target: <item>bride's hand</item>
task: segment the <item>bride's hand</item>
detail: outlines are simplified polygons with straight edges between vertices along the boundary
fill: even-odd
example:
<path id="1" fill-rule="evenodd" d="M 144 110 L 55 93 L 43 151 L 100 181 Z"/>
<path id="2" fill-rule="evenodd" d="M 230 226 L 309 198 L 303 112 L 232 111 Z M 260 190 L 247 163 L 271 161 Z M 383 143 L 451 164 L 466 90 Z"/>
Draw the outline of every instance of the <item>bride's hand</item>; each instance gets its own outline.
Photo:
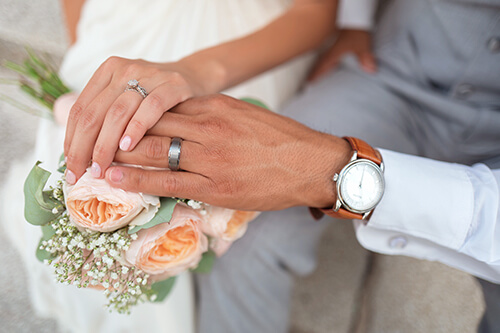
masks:
<path id="1" fill-rule="evenodd" d="M 105 171 L 111 163 L 118 148 L 124 151 L 132 150 L 148 130 L 155 125 L 164 112 L 181 102 L 197 94 L 196 80 L 190 77 L 190 70 L 179 63 L 166 63 L 162 64 L 149 62 L 142 60 L 132 60 L 116 57 L 111 57 L 102 64 L 90 80 L 71 109 L 67 126 L 64 147 L 67 164 L 66 180 L 70 183 L 76 182 L 92 161 L 91 174 L 97 178 L 102 178 Z M 148 95 L 144 98 L 139 92 L 132 90 L 125 90 L 129 80 L 137 80 L 140 86 L 144 88 Z"/>

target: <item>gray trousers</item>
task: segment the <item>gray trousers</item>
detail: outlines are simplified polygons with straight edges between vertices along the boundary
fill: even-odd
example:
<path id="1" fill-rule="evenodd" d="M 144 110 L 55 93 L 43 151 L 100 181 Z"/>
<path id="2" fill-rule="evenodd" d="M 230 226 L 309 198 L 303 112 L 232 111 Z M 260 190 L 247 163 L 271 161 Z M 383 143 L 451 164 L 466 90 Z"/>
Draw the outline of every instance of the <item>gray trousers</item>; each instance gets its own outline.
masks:
<path id="1" fill-rule="evenodd" d="M 306 89 L 285 108 L 284 114 L 320 131 L 340 136 L 357 136 L 376 147 L 447 161 L 470 164 L 500 156 L 500 109 L 498 76 L 491 73 L 500 73 L 498 58 L 488 58 L 485 37 L 500 31 L 498 24 L 498 4 L 470 13 L 473 8 L 463 2 L 399 0 L 391 4 L 375 38 L 375 47 L 380 68 L 376 75 L 369 75 L 360 71 L 352 58 L 347 58 L 342 67 Z M 294 276 L 311 272 L 315 266 L 317 244 L 322 232 L 331 219 L 325 218 L 319 222 L 313 221 L 303 206 L 282 211 L 266 212 L 250 224 L 247 234 L 235 243 L 229 252 L 217 261 L 211 274 L 197 276 L 199 314 L 199 331 L 203 333 L 248 332 L 278 333 L 288 331 L 290 294 Z M 464 79 L 478 84 L 477 90 L 465 91 Z M 489 325 L 495 327 L 491 320 L 500 316 L 489 313 Z M 499 304 L 498 297 L 491 297 L 491 304 Z M 496 285 L 487 285 L 500 295 Z M 476 48 L 468 59 L 467 50 Z M 467 24 L 459 21 L 467 17 Z M 460 29 L 469 29 L 465 35 Z"/>

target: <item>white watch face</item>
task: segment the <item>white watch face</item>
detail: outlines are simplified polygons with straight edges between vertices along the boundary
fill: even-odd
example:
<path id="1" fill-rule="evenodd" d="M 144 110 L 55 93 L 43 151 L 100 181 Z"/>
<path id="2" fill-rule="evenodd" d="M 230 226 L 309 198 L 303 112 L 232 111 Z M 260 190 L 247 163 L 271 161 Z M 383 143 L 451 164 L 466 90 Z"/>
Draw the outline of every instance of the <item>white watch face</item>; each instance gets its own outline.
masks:
<path id="1" fill-rule="evenodd" d="M 380 168 L 375 164 L 367 160 L 357 160 L 354 164 L 348 165 L 341 175 L 342 179 L 339 179 L 339 193 L 344 204 L 352 210 L 360 212 L 366 212 L 375 207 L 382 197 L 384 189 L 384 180 Z"/>

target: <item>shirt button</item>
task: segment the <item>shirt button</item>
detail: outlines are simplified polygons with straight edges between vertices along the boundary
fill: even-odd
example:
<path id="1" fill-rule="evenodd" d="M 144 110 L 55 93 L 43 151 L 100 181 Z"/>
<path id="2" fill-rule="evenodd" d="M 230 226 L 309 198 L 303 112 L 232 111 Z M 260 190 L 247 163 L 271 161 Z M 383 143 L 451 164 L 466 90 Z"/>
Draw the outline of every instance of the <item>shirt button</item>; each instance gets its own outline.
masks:
<path id="1" fill-rule="evenodd" d="M 389 247 L 395 249 L 404 249 L 407 245 L 408 241 L 406 237 L 402 236 L 394 236 L 396 237 L 392 237 L 389 241 Z"/>
<path id="2" fill-rule="evenodd" d="M 472 85 L 468 84 L 459 84 L 456 89 L 456 93 L 459 98 L 465 98 L 469 96 L 474 92 L 474 88 Z"/>
<path id="3" fill-rule="evenodd" d="M 487 46 L 490 51 L 494 53 L 500 52 L 500 37 L 491 37 L 487 42 Z"/>

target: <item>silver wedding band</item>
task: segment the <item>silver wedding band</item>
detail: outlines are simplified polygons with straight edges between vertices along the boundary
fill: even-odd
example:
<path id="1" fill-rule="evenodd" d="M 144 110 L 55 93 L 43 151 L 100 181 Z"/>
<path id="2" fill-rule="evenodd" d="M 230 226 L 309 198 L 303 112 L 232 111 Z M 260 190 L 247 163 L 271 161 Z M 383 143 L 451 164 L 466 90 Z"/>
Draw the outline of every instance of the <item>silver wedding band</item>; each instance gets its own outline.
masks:
<path id="1" fill-rule="evenodd" d="M 148 95 L 147 91 L 141 86 L 139 84 L 138 80 L 134 80 L 136 79 L 128 81 L 127 86 L 124 91 L 133 91 L 137 92 L 144 98 L 146 98 Z"/>
<path id="2" fill-rule="evenodd" d="M 178 137 L 173 137 L 175 138 L 172 138 L 170 147 L 168 153 L 168 168 L 173 171 L 178 171 L 179 169 L 180 159 L 181 147 L 182 139 Z"/>

